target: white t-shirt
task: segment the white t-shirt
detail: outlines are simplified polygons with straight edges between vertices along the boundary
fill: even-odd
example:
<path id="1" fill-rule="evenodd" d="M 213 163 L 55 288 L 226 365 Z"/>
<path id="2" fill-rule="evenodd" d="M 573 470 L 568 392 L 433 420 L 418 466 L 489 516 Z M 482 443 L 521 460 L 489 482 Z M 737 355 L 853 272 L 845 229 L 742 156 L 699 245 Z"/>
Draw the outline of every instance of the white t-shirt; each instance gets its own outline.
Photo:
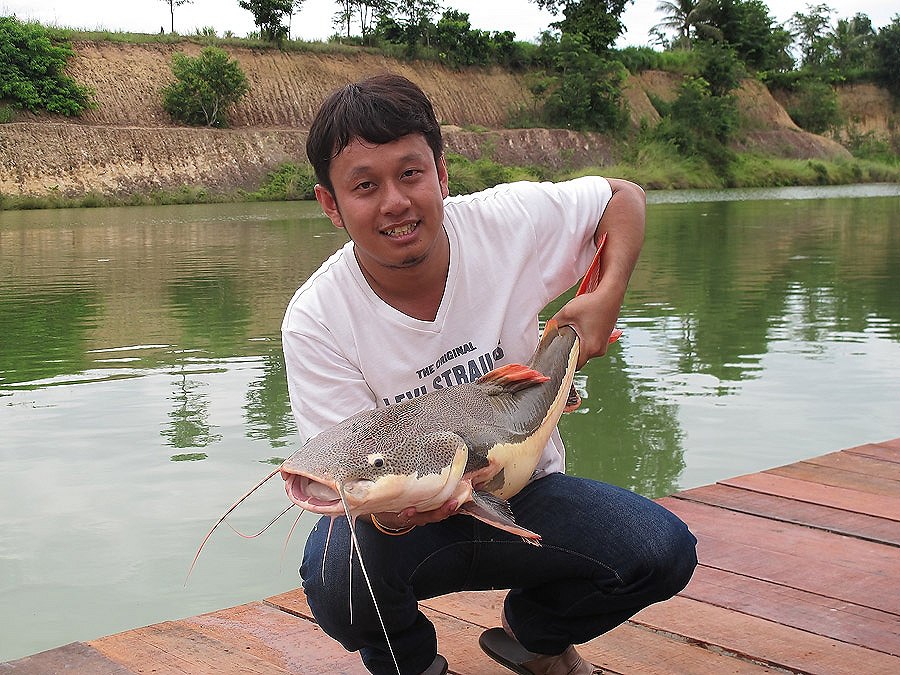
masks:
<path id="1" fill-rule="evenodd" d="M 612 193 L 606 178 L 586 177 L 560 183 L 523 182 L 501 185 L 475 194 L 446 198 L 443 221 L 450 242 L 450 266 L 444 294 L 434 322 L 415 319 L 386 304 L 370 288 L 359 267 L 350 241 L 330 257 L 291 298 L 281 330 L 292 409 L 302 441 L 359 411 L 399 402 L 440 388 L 472 381 L 497 366 L 527 361 L 538 344 L 538 313 L 551 301 L 575 284 L 587 269 L 596 250 L 592 237 Z M 536 476 L 564 470 L 564 448 L 555 430 L 539 463 Z"/>

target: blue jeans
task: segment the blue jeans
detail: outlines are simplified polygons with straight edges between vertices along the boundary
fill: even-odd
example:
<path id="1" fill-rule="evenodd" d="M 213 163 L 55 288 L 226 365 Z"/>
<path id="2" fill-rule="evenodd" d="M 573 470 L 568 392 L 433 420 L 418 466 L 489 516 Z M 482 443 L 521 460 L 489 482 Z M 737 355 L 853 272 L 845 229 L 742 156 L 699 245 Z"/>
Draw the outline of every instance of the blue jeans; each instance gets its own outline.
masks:
<path id="1" fill-rule="evenodd" d="M 367 517 L 357 520 L 356 533 L 377 601 L 402 673 L 420 674 L 433 660 L 438 647 L 434 627 L 418 607 L 417 601 L 461 590 L 512 589 L 505 599 L 506 618 L 520 642 L 530 651 L 545 654 L 560 654 L 568 645 L 586 642 L 618 625 L 648 605 L 670 598 L 686 586 L 696 565 L 695 539 L 683 522 L 660 505 L 629 491 L 597 481 L 554 473 L 531 483 L 510 500 L 517 523 L 543 536 L 540 548 L 466 515 L 455 515 L 441 522 L 419 527 L 404 536 L 389 536 L 376 531 Z M 349 557 L 349 531 L 346 519 L 335 519 L 325 555 L 330 519 L 323 516 L 308 539 L 300 572 L 310 607 L 321 628 L 351 651 L 359 650 L 365 666 L 373 673 L 397 673 L 356 555 L 350 568 Z"/>

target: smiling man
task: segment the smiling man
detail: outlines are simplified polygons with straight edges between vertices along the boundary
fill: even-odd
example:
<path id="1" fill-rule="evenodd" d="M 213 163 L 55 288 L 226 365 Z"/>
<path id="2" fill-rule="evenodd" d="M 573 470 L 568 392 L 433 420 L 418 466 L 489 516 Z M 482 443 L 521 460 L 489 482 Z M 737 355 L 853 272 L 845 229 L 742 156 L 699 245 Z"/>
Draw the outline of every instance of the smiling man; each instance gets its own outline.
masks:
<path id="1" fill-rule="evenodd" d="M 627 181 L 592 176 L 560 183 L 514 183 L 470 195 L 449 197 L 441 131 L 431 104 L 419 87 L 397 75 L 380 75 L 338 89 L 322 105 L 308 133 L 307 152 L 317 176 L 316 197 L 334 226 L 345 229 L 351 240 L 327 260 L 293 296 L 281 327 L 292 408 L 303 441 L 354 414 L 472 380 L 493 368 L 528 360 L 538 343 L 538 312 L 578 281 L 606 236 L 597 289 L 571 299 L 554 317 L 560 325 L 572 325 L 581 340 L 580 367 L 587 359 L 604 355 L 643 241 L 645 210 L 643 190 Z M 498 627 L 485 631 L 478 642 L 490 657 L 517 673 L 581 675 L 597 672 L 572 646 L 600 636 L 651 603 L 666 600 L 684 587 L 696 566 L 695 539 L 678 518 L 650 500 L 607 483 L 565 475 L 564 445 L 554 430 L 529 484 L 510 500 L 519 525 L 542 535 L 540 548 L 456 511 L 459 505 L 453 498 L 432 511 L 375 514 L 369 522 L 359 521 L 357 533 L 391 646 L 388 645 L 358 563 L 348 564 L 350 537 L 347 521 L 322 518 L 308 539 L 300 572 L 308 600 L 321 628 L 351 651 L 359 651 L 366 667 L 374 673 L 445 674 L 448 661 L 438 653 L 434 626 L 419 609 L 418 600 L 461 590 L 509 588 Z"/>

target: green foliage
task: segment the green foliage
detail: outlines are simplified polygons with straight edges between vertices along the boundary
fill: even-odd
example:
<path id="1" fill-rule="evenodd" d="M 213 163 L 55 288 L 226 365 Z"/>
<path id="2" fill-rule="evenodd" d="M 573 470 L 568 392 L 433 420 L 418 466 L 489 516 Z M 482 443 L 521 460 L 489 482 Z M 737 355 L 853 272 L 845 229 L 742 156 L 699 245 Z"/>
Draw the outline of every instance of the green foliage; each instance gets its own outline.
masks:
<path id="1" fill-rule="evenodd" d="M 0 124 L 3 124 L 11 122 L 15 119 L 15 111 L 10 105 L 0 104 Z"/>
<path id="2" fill-rule="evenodd" d="M 632 73 L 638 73 L 647 70 L 662 70 L 683 75 L 697 73 L 700 60 L 699 54 L 695 50 L 678 48 L 664 51 L 660 51 L 647 47 L 627 47 L 616 52 L 616 58 Z"/>
<path id="3" fill-rule="evenodd" d="M 289 15 L 302 4 L 303 0 L 238 0 L 238 5 L 253 14 L 255 25 L 259 27 L 261 37 L 271 42 L 280 42 L 287 37 L 287 29 L 283 23 L 284 17 Z"/>
<path id="4" fill-rule="evenodd" d="M 448 168 L 450 195 L 465 194 L 480 191 L 499 184 L 522 180 L 536 180 L 540 178 L 534 173 L 525 169 L 505 166 L 483 157 L 473 161 L 461 155 L 453 153 L 446 153 Z"/>
<path id="5" fill-rule="evenodd" d="M 628 121 L 628 112 L 622 94 L 622 88 L 627 74 L 621 62 L 600 56 L 592 51 L 586 40 L 579 35 L 564 34 L 557 42 L 550 34 L 545 34 L 539 58 L 546 66 L 546 97 L 544 101 L 542 116 L 547 123 L 557 127 L 604 132 L 615 132 L 624 129 Z"/>
<path id="6" fill-rule="evenodd" d="M 894 96 L 900 98 L 900 15 L 896 15 L 891 23 L 879 30 L 873 41 L 874 59 L 876 77 L 880 83 L 891 91 Z"/>
<path id="7" fill-rule="evenodd" d="M 0 100 L 4 100 L 14 107 L 26 109 L 32 112 L 46 111 L 67 116 L 78 116 L 93 106 L 91 89 L 78 84 L 64 72 L 68 59 L 75 54 L 72 47 L 57 34 L 36 23 L 23 23 L 12 17 L 0 17 Z"/>
<path id="8" fill-rule="evenodd" d="M 841 116 L 836 93 L 833 87 L 820 79 L 811 76 L 800 80 L 796 86 L 796 96 L 794 100 L 787 108 L 787 112 L 796 123 L 802 128 L 813 133 L 821 134 L 839 127 L 843 121 Z"/>
<path id="9" fill-rule="evenodd" d="M 317 180 L 310 164 L 294 164 L 288 163 L 282 165 L 276 170 L 270 173 L 261 187 L 248 195 L 251 199 L 263 201 L 316 199 L 314 190 Z"/>
<path id="10" fill-rule="evenodd" d="M 563 35 L 580 36 L 591 51 L 598 55 L 608 55 L 612 46 L 625 29 L 621 17 L 629 0 L 532 0 L 539 6 L 556 14 L 562 11 L 563 19 L 550 25 L 561 31 Z"/>
<path id="11" fill-rule="evenodd" d="M 469 14 L 450 9 L 445 12 L 435 25 L 433 45 L 452 65 L 486 65 L 492 61 L 492 44 L 489 32 L 481 30 L 473 30 L 470 25 Z"/>
<path id="12" fill-rule="evenodd" d="M 735 99 L 730 95 L 718 96 L 713 94 L 708 82 L 703 77 L 688 77 L 682 84 L 678 97 L 671 103 L 668 115 L 662 119 L 655 132 L 656 137 L 662 141 L 671 143 L 684 154 L 700 156 L 724 173 L 733 159 L 733 153 L 728 149 L 727 144 L 737 126 L 738 115 Z"/>
<path id="13" fill-rule="evenodd" d="M 227 127 L 227 108 L 236 103 L 250 90 L 246 77 L 236 60 L 232 60 L 225 51 L 216 47 L 205 47 L 196 59 L 180 52 L 173 55 L 171 67 L 176 81 L 163 89 L 163 107 L 175 120 L 192 125 L 216 127 Z"/>
<path id="14" fill-rule="evenodd" d="M 818 5 L 807 5 L 808 13 L 797 12 L 793 14 L 790 23 L 797 40 L 801 52 L 802 66 L 812 69 L 821 68 L 825 63 L 830 50 L 829 37 L 829 31 L 830 19 L 833 9 L 823 3 Z"/>

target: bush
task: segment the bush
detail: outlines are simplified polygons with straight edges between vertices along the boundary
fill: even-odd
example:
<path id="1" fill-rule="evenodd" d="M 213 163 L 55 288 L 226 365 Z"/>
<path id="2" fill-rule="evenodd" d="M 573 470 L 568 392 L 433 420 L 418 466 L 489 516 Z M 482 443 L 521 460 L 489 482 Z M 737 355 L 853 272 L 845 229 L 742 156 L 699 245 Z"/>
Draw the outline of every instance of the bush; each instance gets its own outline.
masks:
<path id="1" fill-rule="evenodd" d="M 796 124 L 807 131 L 818 134 L 840 127 L 843 122 L 838 103 L 837 94 L 831 85 L 824 81 L 813 77 L 808 77 L 798 83 L 796 89 L 796 98 L 786 110 Z"/>
<path id="2" fill-rule="evenodd" d="M 543 117 L 546 122 L 554 126 L 584 131 L 615 132 L 623 130 L 628 122 L 627 104 L 622 95 L 622 89 L 627 74 L 621 62 L 600 56 L 591 51 L 585 39 L 578 35 L 564 35 L 558 42 L 545 38 L 542 48 L 542 59 L 547 66 L 546 77 L 547 96 L 543 108 Z"/>
<path id="3" fill-rule="evenodd" d="M 224 50 L 214 47 L 205 47 L 196 59 L 180 52 L 173 55 L 171 69 L 177 80 L 163 89 L 163 107 L 175 120 L 195 126 L 228 127 L 227 108 L 238 102 L 249 90 L 248 81 L 237 61 L 230 59 Z"/>
<path id="4" fill-rule="evenodd" d="M 671 103 L 668 114 L 660 123 L 655 132 L 657 140 L 673 143 L 683 154 L 700 156 L 716 168 L 724 172 L 734 157 L 727 145 L 737 125 L 738 116 L 735 98 L 731 95 L 713 96 L 708 82 L 703 77 L 688 77 L 683 83 L 678 97 Z"/>
<path id="5" fill-rule="evenodd" d="M 311 200 L 316 198 L 314 189 L 317 181 L 311 165 L 307 164 L 298 165 L 289 163 L 282 165 L 277 169 L 269 174 L 261 187 L 248 195 L 253 199 L 264 201 L 287 200 Z"/>
<path id="6" fill-rule="evenodd" d="M 36 23 L 23 23 L 12 17 L 0 17 L 0 100 L 5 100 L 14 107 L 36 112 L 44 111 L 69 116 L 77 116 L 94 105 L 91 100 L 93 93 L 89 88 L 80 85 L 64 73 L 68 59 L 75 54 L 70 45 L 57 34 Z"/>

